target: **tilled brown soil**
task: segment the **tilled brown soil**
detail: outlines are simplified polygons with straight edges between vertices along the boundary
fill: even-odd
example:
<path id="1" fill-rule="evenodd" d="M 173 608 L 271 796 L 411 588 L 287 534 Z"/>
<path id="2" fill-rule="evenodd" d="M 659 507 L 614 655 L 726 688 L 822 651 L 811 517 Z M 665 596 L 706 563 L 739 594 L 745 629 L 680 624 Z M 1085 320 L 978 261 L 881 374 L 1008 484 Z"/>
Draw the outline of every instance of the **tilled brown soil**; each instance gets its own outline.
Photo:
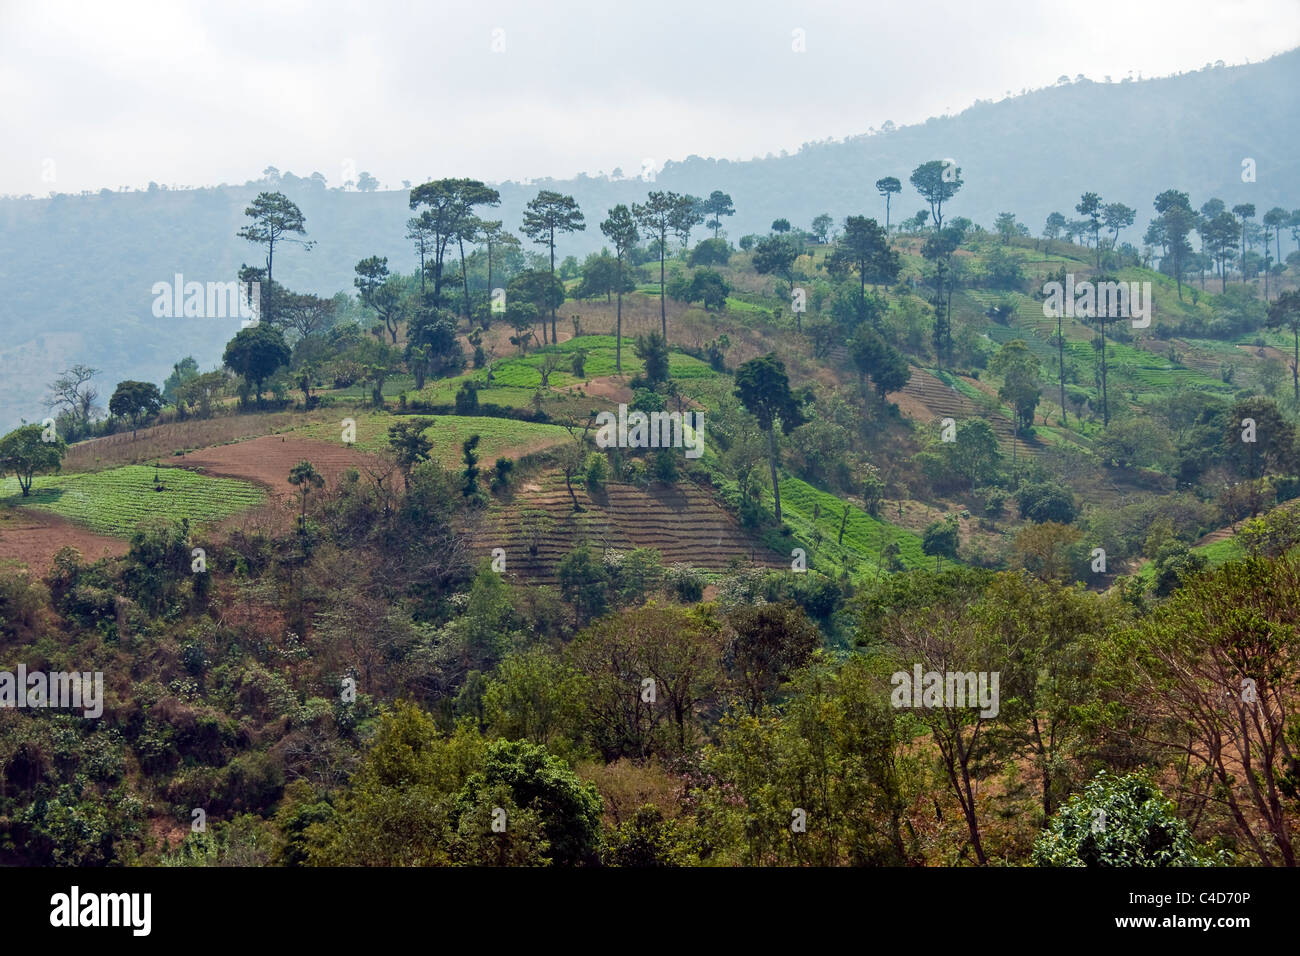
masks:
<path id="1" fill-rule="evenodd" d="M 27 566 L 32 574 L 43 575 L 49 570 L 54 555 L 64 546 L 71 546 L 80 551 L 85 561 L 90 562 L 109 556 L 120 556 L 127 551 L 127 540 L 97 534 L 79 525 L 57 516 L 26 508 L 1 508 L 0 513 L 0 561 L 15 560 Z"/>

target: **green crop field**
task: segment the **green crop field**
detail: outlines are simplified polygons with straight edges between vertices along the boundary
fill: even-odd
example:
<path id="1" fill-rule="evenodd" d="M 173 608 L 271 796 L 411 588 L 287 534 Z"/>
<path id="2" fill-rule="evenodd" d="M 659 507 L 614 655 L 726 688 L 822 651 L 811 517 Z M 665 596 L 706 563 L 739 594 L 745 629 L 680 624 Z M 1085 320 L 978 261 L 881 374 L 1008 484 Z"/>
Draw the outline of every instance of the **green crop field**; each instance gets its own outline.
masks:
<path id="1" fill-rule="evenodd" d="M 841 555 L 848 554 L 850 574 L 855 578 L 876 573 L 877 563 L 885 545 L 896 541 L 900 547 L 900 559 L 906 568 L 933 566 L 934 561 L 923 553 L 921 537 L 912 532 L 875 518 L 851 504 L 842 547 L 837 544 L 845 503 L 834 495 L 820 490 L 797 478 L 786 478 L 781 481 L 783 517 L 808 550 L 810 567 L 815 565 L 829 573 L 839 573 Z M 822 543 L 816 548 L 812 548 L 812 534 L 814 527 L 822 532 Z M 814 519 L 815 506 L 819 506 L 818 518 Z"/>
<path id="2" fill-rule="evenodd" d="M 490 464 L 508 450 L 528 446 L 540 449 L 570 440 L 568 433 L 562 426 L 479 416 L 430 415 L 421 417 L 433 421 L 426 434 L 433 442 L 432 458 L 449 468 L 460 465 L 462 442 L 477 433 L 481 439 L 477 450 L 482 463 Z M 378 452 L 388 450 L 387 437 L 389 428 L 406 417 L 380 413 L 356 415 L 356 447 L 364 451 Z M 340 428 L 336 422 L 309 425 L 297 430 L 300 436 L 334 444 L 340 443 Z"/>
<path id="3" fill-rule="evenodd" d="M 263 502 L 265 494 L 260 488 L 239 480 L 204 476 L 185 469 L 161 468 L 156 473 L 165 490 L 155 491 L 155 468 L 148 466 L 132 465 L 99 472 L 35 477 L 30 497 L 22 499 L 16 478 L 6 477 L 0 485 L 0 495 L 8 505 L 19 505 L 52 513 L 80 523 L 101 534 L 129 536 L 143 518 L 157 517 L 179 520 L 186 517 L 193 524 L 217 521 Z"/>

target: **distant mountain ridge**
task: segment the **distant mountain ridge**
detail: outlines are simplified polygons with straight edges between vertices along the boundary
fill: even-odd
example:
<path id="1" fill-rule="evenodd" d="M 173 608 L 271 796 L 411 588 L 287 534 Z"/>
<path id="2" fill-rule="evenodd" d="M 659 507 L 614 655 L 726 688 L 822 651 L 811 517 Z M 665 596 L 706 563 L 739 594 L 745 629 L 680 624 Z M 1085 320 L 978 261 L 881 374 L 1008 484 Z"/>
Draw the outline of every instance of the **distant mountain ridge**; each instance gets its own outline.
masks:
<path id="1" fill-rule="evenodd" d="M 1258 216 L 1275 204 L 1294 209 L 1300 189 L 1300 49 L 1254 65 L 1213 68 L 1162 79 L 1107 84 L 1085 81 L 1052 87 L 884 133 L 808 145 L 792 155 L 743 161 L 692 158 L 666 164 L 652 182 L 595 177 L 498 184 L 503 204 L 490 214 L 517 231 L 524 205 L 541 187 L 573 194 L 586 214 L 587 230 L 562 239 L 557 254 L 582 254 L 604 245 L 598 225 L 613 204 L 641 201 L 649 188 L 705 195 L 718 188 L 732 195 L 737 214 L 724 222 L 731 239 L 765 230 L 780 216 L 805 227 L 816 214 L 865 214 L 884 220 L 884 204 L 873 186 L 878 177 L 897 176 L 905 190 L 892 201 L 894 223 L 925 205 L 906 181 L 913 167 L 926 160 L 950 157 L 960 166 L 965 186 L 945 210 L 990 227 L 999 212 L 1011 211 L 1036 234 L 1054 209 L 1076 219 L 1073 206 L 1085 189 L 1138 209 L 1138 220 L 1120 239 L 1139 243 L 1156 193 L 1172 187 L 1189 192 L 1195 206 L 1216 195 L 1227 203 L 1254 202 Z M 152 316 L 153 284 L 180 274 L 197 282 L 232 280 L 240 264 L 261 262 L 260 251 L 237 237 L 245 208 L 259 191 L 279 188 L 300 205 L 316 248 L 308 253 L 289 246 L 276 256 L 276 279 L 296 290 L 328 294 L 352 288 L 353 266 L 365 256 L 388 256 L 392 267 L 410 271 L 417 260 L 405 236 L 407 192 L 343 192 L 297 178 L 293 182 L 0 201 L 0 366 L 0 429 L 43 417 L 47 382 L 76 361 L 100 367 L 101 403 L 121 378 L 162 381 L 175 361 L 191 353 L 205 369 L 217 363 L 239 320 L 161 319 Z M 1256 181 L 1242 182 L 1242 161 L 1254 159 Z"/>

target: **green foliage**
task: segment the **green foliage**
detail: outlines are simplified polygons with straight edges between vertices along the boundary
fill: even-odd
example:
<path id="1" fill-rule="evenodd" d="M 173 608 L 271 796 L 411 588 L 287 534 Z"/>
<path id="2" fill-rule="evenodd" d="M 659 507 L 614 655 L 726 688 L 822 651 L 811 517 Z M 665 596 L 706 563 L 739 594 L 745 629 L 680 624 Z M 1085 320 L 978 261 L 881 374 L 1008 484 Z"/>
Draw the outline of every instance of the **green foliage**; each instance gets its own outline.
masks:
<path id="1" fill-rule="evenodd" d="M 46 429 L 41 425 L 34 424 L 21 426 L 0 438 L 0 474 L 12 472 L 24 498 L 29 497 L 35 475 L 59 471 L 67 445 L 56 435 L 50 436 L 53 440 L 47 441 Z"/>
<path id="2" fill-rule="evenodd" d="M 926 555 L 945 557 L 955 561 L 958 556 L 958 527 L 955 519 L 949 517 L 943 520 L 936 520 L 926 527 L 921 544 Z"/>
<path id="3" fill-rule="evenodd" d="M 635 354 L 644 364 L 644 379 L 651 387 L 668 380 L 670 367 L 667 343 L 659 332 L 651 332 L 646 335 L 637 337 L 634 347 Z"/>
<path id="4" fill-rule="evenodd" d="M 606 589 L 608 582 L 608 574 L 601 562 L 597 561 L 589 546 L 583 544 L 573 550 L 561 560 L 558 570 L 561 591 L 566 601 L 573 605 L 580 621 L 585 622 L 602 615 L 607 607 Z"/>
<path id="5" fill-rule="evenodd" d="M 1176 808 L 1149 779 L 1137 774 L 1115 777 L 1102 772 L 1059 810 L 1033 848 L 1033 863 L 1038 866 L 1095 867 L 1169 867 L 1213 865 L 1214 854 L 1194 841 L 1187 823 L 1178 816 Z"/>
<path id="6" fill-rule="evenodd" d="M 109 410 L 112 415 L 131 421 L 133 434 L 140 423 L 155 415 L 161 410 L 163 399 L 157 387 L 153 383 L 134 381 L 124 381 L 118 384 L 109 402 Z M 287 364 L 287 351 L 285 361 Z"/>
<path id="7" fill-rule="evenodd" d="M 1025 484 L 1016 494 L 1020 517 L 1038 523 L 1053 521 L 1068 524 L 1074 521 L 1076 513 L 1073 498 L 1069 491 L 1056 484 L 1041 482 Z"/>
<path id="8" fill-rule="evenodd" d="M 256 397 L 260 404 L 264 383 L 280 368 L 289 364 L 291 353 L 279 330 L 264 322 L 240 330 L 226 346 L 223 361 L 226 366 L 254 386 Z"/>

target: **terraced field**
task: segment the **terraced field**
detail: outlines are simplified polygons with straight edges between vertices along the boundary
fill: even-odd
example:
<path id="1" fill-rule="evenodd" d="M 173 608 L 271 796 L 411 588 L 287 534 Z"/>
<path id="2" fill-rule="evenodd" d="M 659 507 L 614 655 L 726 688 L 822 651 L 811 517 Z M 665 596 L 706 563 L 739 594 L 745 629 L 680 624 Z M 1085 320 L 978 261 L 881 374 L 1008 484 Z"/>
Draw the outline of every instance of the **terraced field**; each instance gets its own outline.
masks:
<path id="1" fill-rule="evenodd" d="M 1232 390 L 1218 378 L 1218 364 L 1189 356 L 1184 368 L 1171 363 L 1167 356 L 1107 338 L 1107 357 L 1111 382 L 1117 388 L 1133 388 L 1145 392 L 1158 391 L 1180 386 L 1196 386 L 1220 390 Z M 1017 307 L 1006 326 L 991 321 L 983 330 L 999 346 L 1015 339 L 1023 340 L 1032 353 L 1044 364 L 1045 371 L 1057 368 L 1058 359 L 1057 348 L 1051 343 L 1056 331 L 1056 318 L 1042 315 L 1042 304 L 1030 296 L 971 290 L 963 295 L 983 310 L 1004 301 L 1015 300 Z M 1095 362 L 1092 327 L 1068 317 L 1063 324 L 1067 362 L 1073 361 L 1083 368 L 1091 369 Z"/>
<path id="2" fill-rule="evenodd" d="M 912 367 L 912 377 L 902 391 L 929 410 L 933 416 L 931 421 L 936 427 L 941 418 L 950 417 L 958 421 L 968 418 L 984 418 L 992 426 L 1004 451 L 1009 456 L 1012 452 L 1014 429 L 1013 423 L 1001 414 L 989 414 L 961 389 L 942 380 L 928 370 Z M 1042 443 L 1035 441 L 1027 441 L 1022 437 L 1015 440 L 1016 454 L 1037 454 L 1043 447 Z M 954 383 L 959 381 L 956 376 L 951 376 Z"/>
<path id="3" fill-rule="evenodd" d="M 788 559 L 770 551 L 748 534 L 728 511 L 719 505 L 707 491 L 686 480 L 672 486 L 654 485 L 646 487 L 610 483 L 603 491 L 593 493 L 575 484 L 575 492 L 583 511 L 576 514 L 561 476 L 552 475 L 517 491 L 514 499 L 492 515 L 483 533 L 482 544 L 485 558 L 497 546 L 507 551 L 507 573 L 541 583 L 556 584 L 558 562 L 585 539 L 593 548 L 626 551 L 644 547 L 658 550 L 665 565 L 680 563 L 710 571 L 723 571 L 735 560 L 774 567 L 788 567 Z M 530 552 L 525 532 L 531 512 L 543 512 L 551 518 L 538 540 L 536 554 Z"/>
<path id="4" fill-rule="evenodd" d="M 0 484 L 0 496 L 7 504 L 45 511 L 74 521 L 97 533 L 122 537 L 131 535 L 141 520 L 154 516 L 178 520 L 187 517 L 192 525 L 216 522 L 261 503 L 266 497 L 261 488 L 239 480 L 203 476 L 184 469 L 163 468 L 156 471 L 164 490 L 155 490 L 155 468 L 147 466 L 132 465 L 98 472 L 35 477 L 30 497 L 23 499 L 15 478 L 5 478 Z"/>

